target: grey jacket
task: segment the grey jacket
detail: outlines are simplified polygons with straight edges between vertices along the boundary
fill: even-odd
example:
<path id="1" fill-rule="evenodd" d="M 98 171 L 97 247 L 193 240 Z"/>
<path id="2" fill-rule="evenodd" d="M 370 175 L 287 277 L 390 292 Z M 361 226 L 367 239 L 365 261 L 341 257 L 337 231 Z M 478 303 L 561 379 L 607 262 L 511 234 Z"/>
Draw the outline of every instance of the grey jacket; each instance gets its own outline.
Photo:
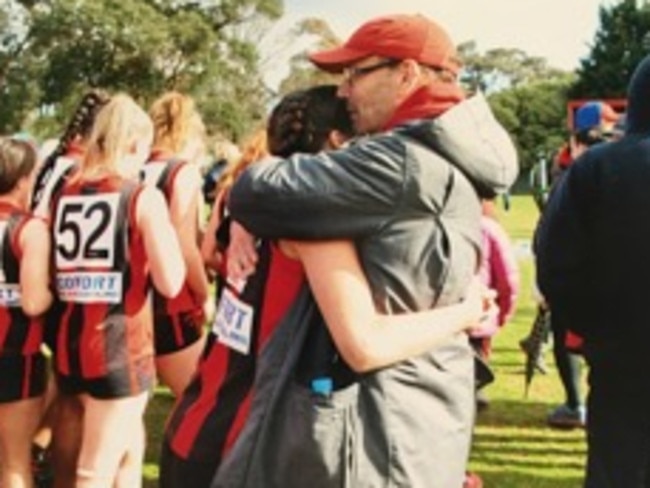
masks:
<path id="1" fill-rule="evenodd" d="M 342 150 L 315 155 L 297 155 L 289 159 L 255 165 L 246 171 L 232 189 L 228 204 L 232 216 L 257 236 L 268 238 L 319 239 L 334 238 L 354 238 L 378 308 L 386 313 L 420 310 L 459 301 L 478 266 L 481 241 L 479 195 L 490 196 L 507 189 L 518 173 L 517 155 L 509 137 L 495 119 L 483 97 L 478 95 L 457 105 L 436 119 L 415 121 L 383 134 L 360 139 Z M 331 452 L 332 444 L 343 444 L 344 463 L 329 470 L 348 470 L 344 475 L 324 476 L 309 480 L 311 486 L 442 488 L 461 486 L 468 455 L 474 414 L 473 355 L 465 337 L 459 337 L 432 351 L 382 370 L 360 376 L 358 383 L 341 392 L 341 405 L 335 394 L 327 408 L 340 410 L 337 418 L 350 420 L 338 429 L 328 428 L 329 438 L 319 442 Z M 225 480 L 239 455 L 253 472 L 259 464 L 235 447 L 221 479 Z M 265 484 L 245 483 L 238 486 L 294 486 L 288 478 Z M 212 486 L 236 486 L 225 481 Z M 254 424 L 258 421 L 253 414 L 247 423 Z M 278 439 L 275 448 L 287 440 Z M 300 476 L 288 471 L 287 477 Z"/>

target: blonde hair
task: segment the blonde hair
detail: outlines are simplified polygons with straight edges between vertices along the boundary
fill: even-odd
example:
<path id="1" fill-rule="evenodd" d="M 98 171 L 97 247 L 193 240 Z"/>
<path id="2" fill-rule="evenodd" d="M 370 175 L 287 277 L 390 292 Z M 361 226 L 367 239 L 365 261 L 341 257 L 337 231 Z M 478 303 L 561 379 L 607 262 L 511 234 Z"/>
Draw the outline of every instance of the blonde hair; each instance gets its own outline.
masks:
<path id="1" fill-rule="evenodd" d="M 133 149 L 132 145 L 137 143 L 150 145 L 153 137 L 153 125 L 147 113 L 127 94 L 121 93 L 114 96 L 99 112 L 89 138 L 87 155 L 83 163 L 83 168 L 87 170 L 96 167 L 103 166 L 122 174 L 133 171 L 133 168 L 123 167 L 126 157 Z"/>
<path id="2" fill-rule="evenodd" d="M 183 150 L 189 139 L 196 137 L 201 139 L 205 138 L 205 127 L 192 98 L 176 91 L 172 91 L 164 94 L 153 102 L 149 111 L 154 127 L 154 147 L 165 149 L 175 154 L 179 153 Z"/>

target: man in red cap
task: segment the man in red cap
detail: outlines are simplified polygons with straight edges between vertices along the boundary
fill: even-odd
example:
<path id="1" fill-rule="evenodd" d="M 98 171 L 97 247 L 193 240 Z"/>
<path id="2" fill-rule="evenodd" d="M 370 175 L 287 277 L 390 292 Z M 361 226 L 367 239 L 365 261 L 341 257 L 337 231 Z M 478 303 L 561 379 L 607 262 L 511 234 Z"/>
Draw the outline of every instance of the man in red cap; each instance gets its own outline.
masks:
<path id="1" fill-rule="evenodd" d="M 309 56 L 320 69 L 343 74 L 338 95 L 345 98 L 359 138 L 343 149 L 316 155 L 301 155 L 249 167 L 236 181 L 228 201 L 231 216 L 257 237 L 305 240 L 354 239 L 379 311 L 388 314 L 427 309 L 461 301 L 478 267 L 481 246 L 480 199 L 505 191 L 517 176 L 518 165 L 514 146 L 480 94 L 467 99 L 457 82 L 460 67 L 451 38 L 439 25 L 422 15 L 394 15 L 371 20 L 357 29 L 343 46 Z M 277 435 L 287 413 L 282 402 L 293 389 L 282 390 L 298 376 L 296 363 L 268 360 L 256 382 L 276 382 L 274 393 L 254 398 L 245 431 L 211 486 L 322 487 L 351 486 L 358 488 L 385 486 L 448 488 L 463 486 L 475 411 L 474 358 L 467 337 L 463 335 L 424 355 L 372 373 L 354 374 L 354 391 L 332 371 L 328 398 L 313 394 L 307 418 L 314 426 L 288 438 Z M 333 347 L 317 349 L 302 343 L 312 359 L 328 353 L 321 363 L 340 371 L 342 360 Z M 240 243 L 229 251 L 228 259 L 245 267 L 255 257 Z M 301 357 L 300 351 L 290 351 L 287 357 Z"/>

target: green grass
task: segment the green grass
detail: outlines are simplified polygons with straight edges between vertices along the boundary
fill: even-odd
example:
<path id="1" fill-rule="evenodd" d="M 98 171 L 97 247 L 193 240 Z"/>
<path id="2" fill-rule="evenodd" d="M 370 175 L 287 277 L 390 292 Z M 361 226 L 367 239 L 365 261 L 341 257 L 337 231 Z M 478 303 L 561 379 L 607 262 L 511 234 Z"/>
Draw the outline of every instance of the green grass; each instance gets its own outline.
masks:
<path id="1" fill-rule="evenodd" d="M 534 277 L 532 258 L 526 250 L 539 214 L 531 197 L 514 195 L 510 212 L 500 211 L 500 218 L 513 240 L 520 256 L 521 286 L 517 309 L 513 318 L 495 338 L 491 362 L 496 376 L 496 381 L 485 389 L 491 401 L 489 408 L 479 415 L 472 451 L 470 469 L 479 473 L 483 479 L 486 488 L 575 488 L 581 485 L 585 458 L 584 431 L 553 431 L 545 425 L 545 417 L 549 410 L 563 401 L 562 389 L 549 351 L 545 356 L 550 372 L 546 375 L 537 374 L 534 378 L 527 397 L 524 396 L 524 357 L 518 346 L 518 341 L 528 333 L 535 309 L 532 288 Z M 158 469 L 157 464 L 160 441 L 166 415 L 174 402 L 166 389 L 158 389 L 147 413 L 148 445 L 144 469 L 145 488 L 157 487 Z"/>

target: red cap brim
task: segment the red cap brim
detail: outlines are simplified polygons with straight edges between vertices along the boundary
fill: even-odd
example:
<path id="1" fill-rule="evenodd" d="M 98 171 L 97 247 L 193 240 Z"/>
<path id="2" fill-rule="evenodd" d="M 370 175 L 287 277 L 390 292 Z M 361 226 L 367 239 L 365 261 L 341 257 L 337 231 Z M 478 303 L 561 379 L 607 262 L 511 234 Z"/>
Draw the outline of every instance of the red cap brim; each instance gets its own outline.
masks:
<path id="1" fill-rule="evenodd" d="M 311 62 L 321 69 L 331 73 L 339 73 L 346 67 L 358 61 L 371 55 L 371 54 L 357 50 L 350 49 L 343 46 L 332 49 L 313 53 L 308 56 Z"/>

